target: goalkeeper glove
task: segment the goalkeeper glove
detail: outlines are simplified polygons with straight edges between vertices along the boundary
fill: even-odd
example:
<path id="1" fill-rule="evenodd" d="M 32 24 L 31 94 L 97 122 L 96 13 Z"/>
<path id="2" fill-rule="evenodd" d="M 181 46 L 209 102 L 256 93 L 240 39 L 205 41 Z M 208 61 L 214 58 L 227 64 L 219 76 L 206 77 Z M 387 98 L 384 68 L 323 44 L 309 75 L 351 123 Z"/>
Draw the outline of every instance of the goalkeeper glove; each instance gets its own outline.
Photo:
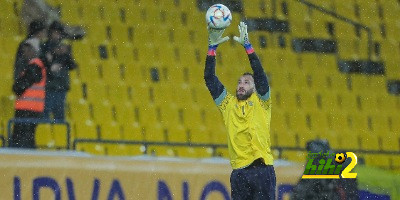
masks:
<path id="1" fill-rule="evenodd" d="M 222 38 L 222 34 L 224 33 L 224 29 L 221 30 L 213 29 L 209 27 L 208 26 L 209 40 L 208 42 L 209 46 L 208 55 L 216 56 L 216 48 L 217 48 L 219 44 L 223 43 L 229 40 L 229 38 L 230 37 L 226 36 Z"/>
<path id="2" fill-rule="evenodd" d="M 236 36 L 235 35 L 233 39 L 237 42 L 241 44 L 241 45 L 245 47 L 247 55 L 248 54 L 250 54 L 254 52 L 254 50 L 250 42 L 249 41 L 247 29 L 247 25 L 243 22 L 239 22 L 241 23 L 238 25 L 240 36 L 238 37 Z"/>

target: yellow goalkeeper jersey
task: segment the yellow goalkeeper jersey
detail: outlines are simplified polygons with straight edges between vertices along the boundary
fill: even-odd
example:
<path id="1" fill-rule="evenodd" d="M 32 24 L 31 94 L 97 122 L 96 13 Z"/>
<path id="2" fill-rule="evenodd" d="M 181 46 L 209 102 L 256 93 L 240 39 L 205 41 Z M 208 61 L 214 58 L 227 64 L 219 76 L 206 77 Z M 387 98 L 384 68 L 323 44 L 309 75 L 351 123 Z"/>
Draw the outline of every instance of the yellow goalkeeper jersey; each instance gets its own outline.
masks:
<path id="1" fill-rule="evenodd" d="M 269 97 L 270 96 L 269 91 L 266 95 L 261 96 L 255 92 L 246 100 L 240 101 L 224 89 L 223 93 L 215 100 L 215 102 L 222 114 L 224 122 L 228 132 L 228 146 L 230 158 L 230 162 L 233 169 L 237 169 L 245 167 L 251 164 L 255 160 L 262 157 L 266 165 L 273 165 L 273 158 L 271 150 L 270 133 L 271 109 L 271 101 Z"/>

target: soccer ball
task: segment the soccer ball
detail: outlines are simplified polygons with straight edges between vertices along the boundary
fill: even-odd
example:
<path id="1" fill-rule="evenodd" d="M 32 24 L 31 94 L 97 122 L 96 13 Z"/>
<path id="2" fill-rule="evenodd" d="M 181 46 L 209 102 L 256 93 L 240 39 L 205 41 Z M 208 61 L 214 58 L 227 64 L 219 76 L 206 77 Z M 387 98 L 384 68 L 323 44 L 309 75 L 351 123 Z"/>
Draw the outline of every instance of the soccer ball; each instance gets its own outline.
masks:
<path id="1" fill-rule="evenodd" d="M 232 19 L 232 15 L 230 11 L 225 5 L 221 4 L 216 4 L 214 5 L 213 5 L 207 10 L 206 15 L 206 20 L 208 27 L 215 29 L 224 29 L 228 27 L 231 23 Z"/>
<path id="2" fill-rule="evenodd" d="M 346 158 L 345 157 L 343 153 L 337 153 L 335 157 L 335 161 L 340 164 L 344 162 Z"/>

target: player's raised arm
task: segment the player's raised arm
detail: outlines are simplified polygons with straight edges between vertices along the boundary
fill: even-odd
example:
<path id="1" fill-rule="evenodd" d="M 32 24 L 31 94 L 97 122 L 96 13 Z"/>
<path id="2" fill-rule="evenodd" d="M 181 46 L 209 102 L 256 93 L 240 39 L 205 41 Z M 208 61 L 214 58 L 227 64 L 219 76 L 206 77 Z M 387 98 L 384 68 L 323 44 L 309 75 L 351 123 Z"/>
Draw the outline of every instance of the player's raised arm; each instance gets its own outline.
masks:
<path id="1" fill-rule="evenodd" d="M 228 36 L 222 38 L 222 33 L 223 35 L 224 30 L 219 30 L 208 28 L 209 37 L 209 41 L 208 44 L 209 44 L 208 51 L 206 59 L 204 75 L 205 82 L 214 100 L 216 100 L 223 92 L 225 88 L 224 87 L 215 74 L 215 70 L 216 60 L 215 61 L 216 51 L 218 45 L 229 40 Z"/>
<path id="2" fill-rule="evenodd" d="M 240 35 L 239 37 L 235 36 L 234 37 L 233 39 L 239 43 L 245 48 L 246 52 L 248 55 L 252 70 L 253 70 L 254 74 L 254 81 L 257 93 L 258 93 L 263 100 L 268 100 L 270 95 L 270 90 L 268 80 L 266 75 L 260 62 L 258 57 L 254 51 L 253 47 L 249 41 L 247 30 L 247 26 L 244 22 L 240 22 L 239 26 L 238 24 Z"/>

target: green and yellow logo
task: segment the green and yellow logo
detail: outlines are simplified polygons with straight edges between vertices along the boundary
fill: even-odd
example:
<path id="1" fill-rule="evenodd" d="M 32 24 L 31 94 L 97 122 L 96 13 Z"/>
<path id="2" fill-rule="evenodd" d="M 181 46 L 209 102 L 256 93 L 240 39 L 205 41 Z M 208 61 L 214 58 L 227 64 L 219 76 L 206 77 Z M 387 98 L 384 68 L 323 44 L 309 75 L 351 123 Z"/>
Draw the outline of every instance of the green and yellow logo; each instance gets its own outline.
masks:
<path id="1" fill-rule="evenodd" d="M 326 153 L 321 152 L 317 153 L 311 153 L 310 151 L 307 157 L 308 160 L 302 179 L 339 179 L 340 177 L 345 178 L 356 178 L 357 173 L 351 173 L 351 170 L 356 166 L 357 162 L 357 156 L 352 152 L 346 152 L 346 156 L 342 153 L 333 154 L 328 152 Z M 351 163 L 342 170 L 342 164 L 347 158 L 351 158 Z M 313 164 L 316 160 L 318 158 L 318 165 Z"/>

